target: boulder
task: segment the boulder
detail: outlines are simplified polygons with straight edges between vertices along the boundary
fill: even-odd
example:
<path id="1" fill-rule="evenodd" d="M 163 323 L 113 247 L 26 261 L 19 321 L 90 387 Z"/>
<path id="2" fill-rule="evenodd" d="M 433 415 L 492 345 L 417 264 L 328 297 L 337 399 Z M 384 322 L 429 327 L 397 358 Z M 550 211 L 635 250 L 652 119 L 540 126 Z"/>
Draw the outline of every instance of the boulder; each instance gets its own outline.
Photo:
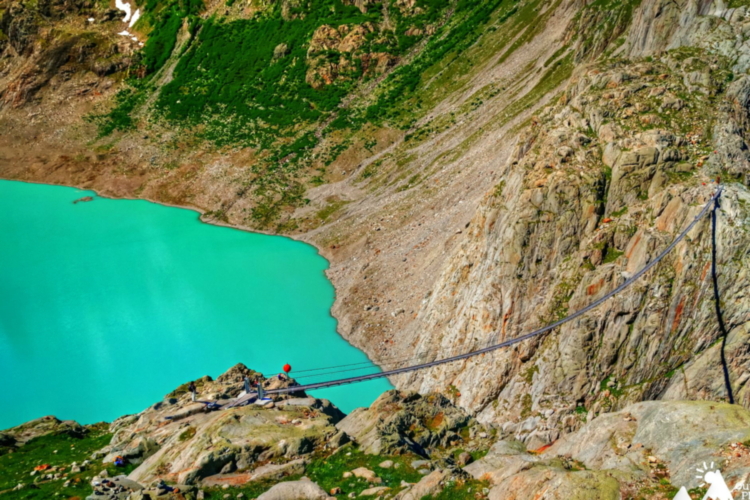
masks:
<path id="1" fill-rule="evenodd" d="M 15 438 L 11 435 L 7 433 L 4 433 L 0 432 L 0 447 L 10 447 L 15 446 L 17 442 Z"/>
<path id="2" fill-rule="evenodd" d="M 257 500 L 325 500 L 329 498 L 328 494 L 316 483 L 306 480 L 299 480 L 280 483 L 274 486 L 269 490 L 258 497 Z"/>
<path id="3" fill-rule="evenodd" d="M 131 463 L 138 464 L 158 451 L 160 447 L 156 441 L 147 437 L 136 437 L 130 441 L 124 442 L 119 446 L 110 448 L 111 451 L 102 459 L 102 463 L 112 463 L 117 456 L 121 456 Z"/>
<path id="4" fill-rule="evenodd" d="M 419 482 L 409 487 L 395 496 L 393 500 L 419 500 L 426 496 L 434 496 L 442 491 L 444 481 L 448 477 L 449 472 L 442 470 L 435 470 L 421 479 Z"/>
<path id="5" fill-rule="evenodd" d="M 261 466 L 254 470 L 249 472 L 241 472 L 230 474 L 221 474 L 210 476 L 201 481 L 204 486 L 222 486 L 226 484 L 232 486 L 238 486 L 249 482 L 265 480 L 280 480 L 286 477 L 304 473 L 307 462 L 305 459 L 298 459 L 282 464 L 268 464 Z"/>
<path id="6" fill-rule="evenodd" d="M 276 60 L 280 59 L 286 56 L 289 52 L 289 48 L 287 44 L 285 43 L 281 43 L 276 46 L 273 53 L 273 59 Z"/>
<path id="7" fill-rule="evenodd" d="M 499 484 L 504 480 L 538 461 L 537 457 L 527 452 L 525 446 L 520 441 L 506 441 L 502 440 L 495 443 L 484 457 L 463 468 L 464 470 L 476 479 L 489 481 L 492 484 Z"/>
<path id="8" fill-rule="evenodd" d="M 457 458 L 457 464 L 462 467 L 463 467 L 470 464 L 473 460 L 471 454 L 467 452 L 461 452 Z"/>
<path id="9" fill-rule="evenodd" d="M 374 487 L 366 489 L 361 492 L 359 496 L 380 496 L 384 494 L 390 489 L 389 487 L 381 486 L 379 487 Z"/>
<path id="10" fill-rule="evenodd" d="M 524 491 L 524 497 L 604 499 L 620 499 L 659 486 L 659 479 L 666 478 L 675 486 L 684 486 L 689 489 L 699 486 L 702 478 L 696 477 L 695 469 L 705 463 L 713 463 L 720 469 L 731 489 L 750 474 L 750 449 L 743 444 L 750 439 L 750 411 L 740 406 L 706 401 L 648 401 L 631 405 L 620 411 L 601 415 L 592 419 L 577 431 L 564 436 L 541 454 L 529 454 L 519 441 L 497 441 L 485 456 L 463 469 L 477 479 L 488 481 L 492 487 L 489 498 L 493 500 L 515 499 L 518 491 Z"/>
<path id="11" fill-rule="evenodd" d="M 381 483 L 382 481 L 374 472 L 368 469 L 363 467 L 359 467 L 351 471 L 354 476 L 359 478 L 363 478 L 369 482 L 376 483 Z"/>

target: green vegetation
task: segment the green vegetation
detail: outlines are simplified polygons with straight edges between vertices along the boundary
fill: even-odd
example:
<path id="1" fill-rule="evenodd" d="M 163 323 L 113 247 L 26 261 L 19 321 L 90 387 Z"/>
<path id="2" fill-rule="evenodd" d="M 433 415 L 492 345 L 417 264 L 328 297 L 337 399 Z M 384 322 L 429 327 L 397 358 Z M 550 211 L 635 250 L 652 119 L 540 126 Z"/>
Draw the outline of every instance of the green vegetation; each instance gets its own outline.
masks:
<path id="1" fill-rule="evenodd" d="M 495 188 L 493 192 L 493 196 L 497 198 L 503 197 L 502 196 L 505 185 L 505 180 L 503 180 L 495 186 Z"/>
<path id="2" fill-rule="evenodd" d="M 169 13 L 161 19 L 155 27 L 142 52 L 143 63 L 148 73 L 152 73 L 161 68 L 171 55 L 176 44 L 177 34 L 182 24 L 182 19 L 177 13 Z"/>
<path id="3" fill-rule="evenodd" d="M 255 227 L 276 229 L 296 227 L 290 217 L 294 209 L 304 204 L 306 187 L 326 183 L 325 168 L 353 143 L 355 135 L 366 123 L 407 129 L 434 104 L 438 87 L 444 96 L 446 78 L 460 82 L 467 72 L 466 64 L 479 64 L 505 44 L 511 44 L 502 56 L 506 57 L 541 30 L 555 6 L 548 6 L 539 14 L 541 1 L 495 0 L 417 0 L 416 6 L 390 5 L 389 12 L 394 31 L 376 29 L 383 21 L 383 9 L 371 7 L 364 13 L 343 0 L 323 0 L 311 3 L 267 4 L 249 19 L 198 16 L 206 9 L 202 0 L 147 0 L 138 28 L 151 33 L 141 55 L 128 88 L 117 96 L 116 105 L 109 113 L 91 117 L 99 125 L 101 136 L 134 129 L 139 118 L 179 130 L 181 138 L 174 145 L 197 140 L 216 148 L 249 147 L 256 150 L 254 164 L 237 192 L 253 198 L 245 219 Z M 572 55 L 559 50 L 547 63 L 549 67 L 529 93 L 514 102 L 498 120 L 507 121 L 534 104 L 572 74 Z M 373 54 L 384 55 L 388 64 L 404 61 L 369 93 L 367 99 L 344 100 L 363 82 L 375 77 Z M 454 126 L 457 117 L 449 113 L 406 136 L 415 144 Z M 402 192 L 418 185 L 425 176 L 406 170 L 386 181 Z M 498 84 L 482 90 L 467 104 L 470 113 L 486 101 L 506 89 Z M 159 89 L 154 75 L 170 63 L 172 80 Z M 338 50 L 338 40 L 357 30 L 354 48 Z M 360 175 L 361 180 L 375 175 L 382 162 L 369 164 Z M 321 210 L 318 217 L 324 221 L 338 208 L 331 206 Z M 324 153 L 317 150 L 322 138 L 335 138 Z M 313 34 L 331 40 L 310 47 Z"/>
<path id="4" fill-rule="evenodd" d="M 580 276 L 575 276 L 572 282 L 566 281 L 562 281 L 557 288 L 550 307 L 550 317 L 544 318 L 543 323 L 551 323 L 567 316 L 569 308 L 569 302 L 575 291 L 575 284 L 580 280 Z"/>
<path id="5" fill-rule="evenodd" d="M 224 22 L 215 17 L 202 21 L 195 16 L 204 9 L 202 0 L 160 2 L 156 0 L 148 0 L 142 23 L 151 27 L 151 35 L 142 53 L 142 61 L 146 74 L 152 74 L 165 64 L 175 47 L 177 34 L 185 19 L 189 20 L 191 34 L 197 34 L 196 38 L 179 60 L 174 72 L 174 79 L 161 90 L 155 106 L 161 116 L 170 121 L 196 128 L 199 136 L 220 146 L 239 143 L 264 149 L 272 147 L 279 138 L 295 136 L 300 128 L 317 122 L 334 111 L 357 82 L 372 75 L 364 66 L 360 54 L 379 52 L 400 55 L 425 35 L 423 29 L 439 20 L 446 7 L 442 1 L 424 0 L 417 1 L 421 13 L 407 17 L 402 16 L 398 8 L 390 9 L 398 24 L 395 33 L 374 31 L 366 34 L 362 45 L 352 53 L 318 49 L 308 58 L 309 43 L 315 30 L 324 25 L 335 28 L 382 22 L 382 9 L 372 8 L 366 13 L 339 0 L 328 0 L 291 7 L 284 17 L 279 3 L 252 18 Z M 338 66 L 333 83 L 310 85 L 312 65 L 330 63 Z M 277 60 L 273 51 L 283 44 L 287 46 L 287 54 Z M 330 125 L 335 128 L 348 125 L 345 115 Z M 414 27 L 419 34 L 406 36 L 407 27 Z M 132 108 L 117 111 L 128 114 Z"/>
<path id="6" fill-rule="evenodd" d="M 189 426 L 188 428 L 181 433 L 178 437 L 179 441 L 186 441 L 190 439 L 195 436 L 196 432 L 196 431 L 195 427 Z"/>
<path id="7" fill-rule="evenodd" d="M 526 393 L 522 398 L 521 403 L 521 410 L 520 415 L 523 420 L 528 417 L 532 415 L 532 410 L 533 400 L 531 394 Z"/>
<path id="8" fill-rule="evenodd" d="M 317 212 L 318 219 L 325 221 L 348 202 L 341 200 L 331 200 L 325 207 Z"/>
<path id="9" fill-rule="evenodd" d="M 537 365 L 534 365 L 528 369 L 525 373 L 523 377 L 527 384 L 531 385 L 533 381 L 533 378 L 534 374 L 539 372 L 539 369 Z"/>
<path id="10" fill-rule="evenodd" d="M 624 392 L 623 388 L 619 386 L 616 382 L 610 387 L 609 386 L 610 381 L 614 381 L 613 376 L 610 375 L 600 382 L 600 390 L 604 391 L 608 390 L 612 396 L 617 397 L 623 396 Z"/>
<path id="11" fill-rule="evenodd" d="M 595 0 L 577 14 L 573 25 L 577 27 L 575 34 L 575 38 L 581 37 L 575 56 L 576 63 L 587 57 L 597 56 L 610 46 L 618 46 L 625 41 L 620 39 L 630 23 L 635 8 L 640 4 L 640 0 Z M 591 29 L 594 25 L 596 29 Z"/>
<path id="12" fill-rule="evenodd" d="M 628 212 L 628 207 L 626 206 L 619 210 L 611 213 L 612 217 L 619 217 L 623 215 Z M 610 176 L 611 174 L 611 168 L 610 170 Z"/>
<path id="13" fill-rule="evenodd" d="M 473 480 L 468 480 L 464 481 L 460 481 L 448 482 L 444 489 L 438 495 L 428 495 L 421 500 L 476 500 L 478 494 L 486 492 L 489 486 L 488 482 Z"/>
<path id="14" fill-rule="evenodd" d="M 501 126 L 507 123 L 524 111 L 531 108 L 543 97 L 551 92 L 571 76 L 573 69 L 573 54 L 569 54 L 558 60 L 549 68 L 532 89 L 522 96 L 512 101 L 506 108 L 503 114 L 499 115 L 500 122 Z"/>
<path id="15" fill-rule="evenodd" d="M 72 473 L 69 466 L 74 462 L 80 463 L 91 458 L 91 454 L 109 444 L 112 436 L 108 432 L 107 423 L 88 427 L 89 431 L 85 437 L 74 437 L 65 433 L 48 435 L 33 439 L 20 448 L 4 454 L 0 456 L 0 492 L 12 489 L 20 483 L 32 485 L 17 491 L 7 491 L 1 495 L 4 500 L 48 499 L 57 496 L 64 498 L 83 498 L 93 491 L 90 485 L 91 479 L 102 470 L 106 468 L 111 475 L 126 474 L 133 470 L 133 465 L 117 468 L 112 464 L 105 466 L 99 461 L 92 461 L 81 473 Z M 65 470 L 52 472 L 63 476 L 59 479 L 43 479 L 47 472 L 37 473 L 34 477 L 30 475 L 34 467 L 47 463 L 52 467 L 65 467 Z M 68 486 L 63 485 L 69 480 Z"/>
<path id="16" fill-rule="evenodd" d="M 418 109 L 422 107 L 421 98 L 415 96 L 417 90 L 423 82 L 424 73 L 436 64 L 446 58 L 455 59 L 475 43 L 482 33 L 482 28 L 492 16 L 493 12 L 500 6 L 503 0 L 491 0 L 484 2 L 473 0 L 458 0 L 454 14 L 455 21 L 444 24 L 411 63 L 401 67 L 390 75 L 385 85 L 385 89 L 378 97 L 376 102 L 367 108 L 365 118 L 369 121 L 376 123 L 391 121 L 403 128 L 408 128 L 413 122 L 414 106 Z M 402 105 L 408 100 L 416 101 L 407 107 Z"/>
<path id="17" fill-rule="evenodd" d="M 352 443 L 344 446 L 329 456 L 319 453 L 313 456 L 310 463 L 306 468 L 304 475 L 327 491 L 339 486 L 342 490 L 342 497 L 354 493 L 358 496 L 362 491 L 373 486 L 385 486 L 389 487 L 394 491 L 402 490 L 401 481 L 412 483 L 418 482 L 423 476 L 411 466 L 411 462 L 421 458 L 413 455 L 387 456 L 367 455 L 362 452 Z M 254 498 L 266 491 L 278 481 L 253 483 L 242 487 L 223 489 L 219 488 L 206 490 L 206 499 L 221 499 L 228 493 L 234 498 L 237 494 L 242 493 L 248 498 Z M 344 479 L 343 474 L 359 467 L 364 467 L 373 471 L 383 480 L 382 484 L 374 485 L 361 478 L 352 477 Z M 385 460 L 390 460 L 394 462 L 394 467 L 387 469 L 378 466 Z M 296 480 L 301 476 L 290 476 L 284 480 Z"/>
<path id="18" fill-rule="evenodd" d="M 544 3 L 537 0 L 523 3 L 516 3 L 513 9 L 508 13 L 511 15 L 516 14 L 514 17 L 514 23 L 510 29 L 514 32 L 513 37 L 515 38 L 512 44 L 505 52 L 497 62 L 498 65 L 508 59 L 516 50 L 524 45 L 545 29 L 548 19 L 555 11 L 559 4 L 559 0 L 557 0 L 549 5 L 545 6 L 545 13 L 540 15 L 539 11 Z"/>
<path id="19" fill-rule="evenodd" d="M 480 459 L 487 455 L 490 450 L 470 450 L 468 452 L 472 459 L 472 462 Z M 458 460 L 459 455 L 467 451 L 462 448 L 457 449 L 452 451 L 452 456 L 454 460 Z"/>
<path id="20" fill-rule="evenodd" d="M 611 263 L 617 260 L 620 256 L 625 253 L 616 249 L 612 247 L 608 247 L 602 261 L 603 264 Z"/>
<path id="21" fill-rule="evenodd" d="M 383 481 L 383 485 L 396 489 L 400 487 L 401 481 L 414 483 L 421 479 L 421 474 L 411 467 L 411 462 L 419 457 L 409 455 L 388 457 L 364 454 L 352 445 L 346 445 L 329 457 L 314 459 L 306 470 L 306 475 L 328 492 L 333 487 L 341 487 L 345 496 L 354 491 L 357 495 L 363 490 L 373 486 L 363 479 L 359 478 L 342 479 L 343 473 L 359 467 L 365 467 L 375 472 Z M 380 468 L 378 464 L 382 463 L 386 458 L 394 462 L 394 467 L 387 469 Z"/>
<path id="22" fill-rule="evenodd" d="M 115 131 L 126 131 L 135 128 L 135 123 L 131 114 L 137 106 L 145 100 L 146 96 L 145 92 L 133 86 L 129 86 L 119 91 L 115 97 L 115 107 L 109 113 L 103 114 L 94 114 L 87 117 L 87 121 L 92 121 L 98 125 L 100 137 L 108 136 Z"/>

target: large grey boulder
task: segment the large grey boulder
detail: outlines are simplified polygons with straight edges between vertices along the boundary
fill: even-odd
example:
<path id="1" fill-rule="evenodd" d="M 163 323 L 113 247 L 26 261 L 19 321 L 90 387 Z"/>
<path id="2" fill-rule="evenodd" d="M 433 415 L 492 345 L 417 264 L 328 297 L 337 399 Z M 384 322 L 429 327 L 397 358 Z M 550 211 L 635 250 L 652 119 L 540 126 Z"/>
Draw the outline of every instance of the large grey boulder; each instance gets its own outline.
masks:
<path id="1" fill-rule="evenodd" d="M 240 472 L 228 474 L 220 474 L 208 477 L 202 481 L 202 485 L 207 486 L 221 486 L 225 485 L 235 486 L 255 481 L 259 481 L 280 480 L 286 477 L 304 473 L 307 460 L 303 459 L 299 459 L 280 464 L 267 464 L 259 467 L 250 472 Z"/>
<path id="2" fill-rule="evenodd" d="M 330 498 L 328 494 L 317 484 L 308 480 L 299 480 L 280 483 L 274 486 L 269 490 L 258 497 L 257 500 L 326 500 Z"/>
<path id="3" fill-rule="evenodd" d="M 421 479 L 419 482 L 394 496 L 394 500 L 420 500 L 425 497 L 437 495 L 442 491 L 445 479 L 450 475 L 450 471 L 440 470 L 435 470 Z"/>
<path id="4" fill-rule="evenodd" d="M 476 479 L 489 481 L 492 484 L 500 484 L 502 481 L 537 462 L 540 459 L 526 451 L 526 447 L 520 441 L 506 441 L 502 440 L 495 443 L 484 457 L 464 467 L 465 471 L 470 474 Z"/>

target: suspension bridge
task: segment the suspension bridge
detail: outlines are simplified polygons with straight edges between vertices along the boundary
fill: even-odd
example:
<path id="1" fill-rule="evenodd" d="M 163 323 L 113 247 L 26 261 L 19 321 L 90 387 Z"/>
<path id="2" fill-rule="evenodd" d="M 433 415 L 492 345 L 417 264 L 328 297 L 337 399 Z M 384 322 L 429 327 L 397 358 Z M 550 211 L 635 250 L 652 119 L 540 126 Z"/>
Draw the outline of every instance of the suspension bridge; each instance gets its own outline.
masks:
<path id="1" fill-rule="evenodd" d="M 719 207 L 719 200 L 723 187 L 719 184 L 714 193 L 699 213 L 677 237 L 663 251 L 640 270 L 605 295 L 583 308 L 555 322 L 521 336 L 479 349 L 448 357 L 368 374 L 339 378 L 318 382 L 268 390 L 263 390 L 264 394 L 278 394 L 312 390 L 356 383 L 423 370 L 446 364 L 464 360 L 509 347 L 539 336 L 551 331 L 587 313 L 632 285 L 666 257 L 710 211 L 712 215 L 712 274 L 717 316 L 721 332 L 725 343 L 727 334 L 721 315 L 718 286 L 716 278 L 716 211 Z M 301 370 L 295 373 L 307 373 L 298 379 L 313 376 L 319 377 L 338 374 L 349 371 L 355 371 L 373 367 L 370 362 L 364 362 Z M 724 376 L 730 401 L 733 402 L 731 387 L 729 383 L 728 372 L 724 363 Z M 390 361 L 386 360 L 385 365 L 410 362 L 418 358 L 408 357 Z M 316 375 L 308 375 L 314 371 Z"/>

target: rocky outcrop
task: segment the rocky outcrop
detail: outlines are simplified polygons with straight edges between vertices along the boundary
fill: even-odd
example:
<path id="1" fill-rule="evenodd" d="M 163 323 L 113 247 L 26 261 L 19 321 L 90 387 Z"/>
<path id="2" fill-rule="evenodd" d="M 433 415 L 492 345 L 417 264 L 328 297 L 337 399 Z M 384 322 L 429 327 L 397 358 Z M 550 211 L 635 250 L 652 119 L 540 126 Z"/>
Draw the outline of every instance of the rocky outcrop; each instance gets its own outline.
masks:
<path id="1" fill-rule="evenodd" d="M 95 24 L 86 21 L 87 17 L 94 15 L 103 20 L 107 17 L 104 12 L 99 12 L 88 2 L 64 2 L 45 1 L 36 3 L 11 2 L 8 8 L 0 12 L 0 90 L 0 103 L 16 107 L 22 106 L 36 97 L 40 90 L 51 87 L 78 96 L 96 92 L 101 84 L 100 78 L 120 72 L 129 67 L 132 61 L 131 55 L 133 47 L 112 32 L 115 23 Z M 64 30 L 55 29 L 55 22 L 76 18 L 79 22 Z"/>
<path id="2" fill-rule="evenodd" d="M 492 486 L 489 499 L 531 498 L 544 492 L 545 498 L 588 498 L 617 499 L 650 492 L 650 498 L 671 498 L 677 487 L 695 488 L 704 481 L 696 475 L 696 467 L 706 472 L 705 464 L 714 463 L 713 467 L 721 470 L 730 487 L 745 481 L 750 469 L 750 455 L 743 444 L 750 436 L 748 429 L 749 411 L 742 407 L 720 403 L 680 401 L 659 402 L 651 401 L 628 406 L 620 412 L 604 414 L 594 419 L 578 431 L 567 435 L 540 454 L 529 454 L 520 442 L 498 441 L 486 456 L 465 469 L 475 477 L 489 481 Z"/>
<path id="3" fill-rule="evenodd" d="M 589 423 L 576 433 L 566 436 L 544 452 L 543 456 L 570 456 L 591 469 L 631 471 L 647 474 L 659 463 L 665 465 L 672 483 L 676 485 L 683 485 L 690 489 L 698 486 L 703 481 L 696 478 L 695 468 L 704 463 L 715 462 L 726 478 L 742 478 L 750 472 L 747 460 L 726 460 L 725 454 L 733 444 L 746 442 L 750 437 L 750 411 L 740 406 L 702 401 L 670 401 L 658 402 L 648 401 L 629 406 L 619 412 L 602 415 Z"/>
<path id="4" fill-rule="evenodd" d="M 70 436 L 79 438 L 84 436 L 88 432 L 87 428 L 82 426 L 76 422 L 70 420 L 62 421 L 53 416 L 45 416 L 3 431 L 0 435 L 0 446 L 11 447 L 23 446 L 27 442 L 31 440 L 42 436 L 49 435 L 66 434 Z"/>
<path id="5" fill-rule="evenodd" d="M 110 425 L 114 434 L 111 444 L 99 453 L 105 462 L 111 462 L 117 455 L 139 465 L 128 477 L 142 485 L 157 480 L 166 480 L 184 484 L 194 484 L 204 479 L 209 484 L 238 484 L 297 473 L 302 462 L 288 462 L 328 445 L 329 438 L 337 434 L 335 426 L 345 415 L 328 401 L 305 397 L 297 398 L 278 398 L 275 403 L 254 404 L 212 412 L 203 404 L 192 402 L 185 385 L 168 394 L 165 400 L 136 415 L 122 417 Z M 241 395 L 244 377 L 255 378 L 260 375 L 239 363 L 214 381 L 207 377 L 200 379 L 196 385 L 201 398 L 226 402 Z M 264 383 L 267 389 L 295 382 L 273 378 Z M 277 466 L 269 465 L 272 460 L 281 461 Z"/>
<path id="6" fill-rule="evenodd" d="M 307 53 L 307 67 L 306 82 L 314 88 L 318 89 L 326 85 L 330 85 L 339 80 L 348 80 L 381 74 L 397 63 L 397 58 L 385 52 L 372 52 L 369 47 L 381 43 L 386 34 L 382 33 L 382 29 L 372 23 L 366 23 L 359 25 L 342 25 L 335 28 L 328 25 L 321 26 L 313 34 Z"/>
<path id="7" fill-rule="evenodd" d="M 397 454 L 410 452 L 419 455 L 428 456 L 431 449 L 448 446 L 463 441 L 461 434 L 465 432 L 477 432 L 479 428 L 474 420 L 462 410 L 455 407 L 444 395 L 432 393 L 423 396 L 413 392 L 408 393 L 394 390 L 383 394 L 368 408 L 358 408 L 338 423 L 337 428 L 353 438 L 366 453 L 375 454 Z"/>

